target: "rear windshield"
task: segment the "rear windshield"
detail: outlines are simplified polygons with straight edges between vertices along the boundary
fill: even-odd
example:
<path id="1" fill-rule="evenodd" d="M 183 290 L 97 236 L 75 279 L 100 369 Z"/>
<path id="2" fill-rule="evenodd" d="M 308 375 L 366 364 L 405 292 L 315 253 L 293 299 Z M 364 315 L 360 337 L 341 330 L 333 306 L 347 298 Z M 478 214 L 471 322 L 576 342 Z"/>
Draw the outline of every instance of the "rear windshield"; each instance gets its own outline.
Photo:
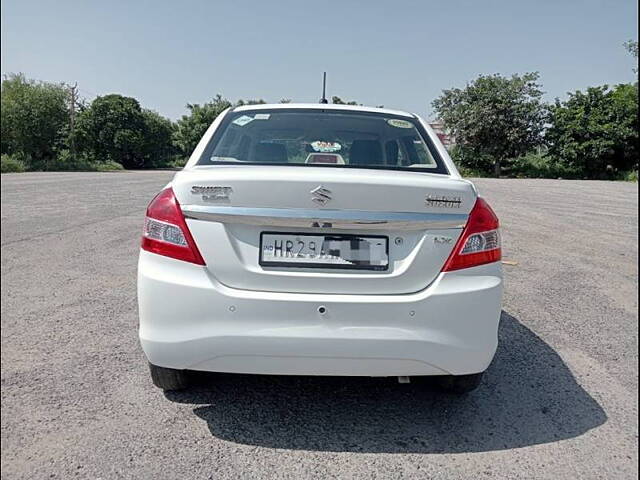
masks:
<path id="1" fill-rule="evenodd" d="M 331 167 L 393 169 L 412 170 L 433 173 L 448 173 L 441 159 L 418 120 L 414 118 L 377 113 L 311 109 L 282 109 L 262 110 L 231 112 L 227 114 L 200 158 L 198 165 L 232 164 L 238 163 L 268 165 L 321 166 Z"/>

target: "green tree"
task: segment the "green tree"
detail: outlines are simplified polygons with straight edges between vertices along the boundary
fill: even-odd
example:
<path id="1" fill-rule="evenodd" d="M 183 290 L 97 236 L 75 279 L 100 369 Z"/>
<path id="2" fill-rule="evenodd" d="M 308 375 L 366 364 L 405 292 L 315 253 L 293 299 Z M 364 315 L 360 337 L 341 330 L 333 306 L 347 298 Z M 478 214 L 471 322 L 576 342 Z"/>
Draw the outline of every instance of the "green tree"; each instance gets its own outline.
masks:
<path id="1" fill-rule="evenodd" d="M 195 148 L 207 129 L 220 113 L 233 105 L 230 102 L 218 94 L 213 100 L 202 105 L 196 104 L 188 104 L 186 108 L 190 111 L 187 115 L 183 115 L 177 122 L 173 138 L 174 143 L 182 157 L 188 157 Z"/>
<path id="2" fill-rule="evenodd" d="M 165 166 L 171 161 L 175 154 L 176 150 L 173 144 L 173 136 L 175 129 L 175 125 L 168 119 L 151 110 L 143 109 L 142 112 L 144 119 L 145 134 L 142 148 L 145 167 L 161 167 Z"/>
<path id="3" fill-rule="evenodd" d="M 638 73 L 638 69 L 637 64 L 639 53 L 639 48 L 638 41 L 628 40 L 630 41 L 625 42 L 624 45 L 628 52 L 634 57 L 636 62 L 636 66 L 633 69 L 634 73 Z"/>
<path id="4" fill-rule="evenodd" d="M 252 105 L 256 105 L 265 104 L 268 103 L 262 99 L 251 99 L 245 100 L 241 99 L 236 102 L 236 106 Z"/>
<path id="5" fill-rule="evenodd" d="M 138 168 L 144 166 L 143 146 L 145 142 L 145 120 L 140 105 L 136 99 L 116 94 L 112 94 L 98 97 L 82 112 L 78 115 L 74 134 L 77 147 L 79 151 L 89 155 L 94 162 L 116 161 L 126 168 Z"/>
<path id="6" fill-rule="evenodd" d="M 616 171 L 638 169 L 638 91 L 635 85 L 621 84 L 610 90 L 608 86 L 590 87 L 585 92 L 577 91 L 569 94 L 569 98 L 563 102 L 557 100 L 551 110 L 550 127 L 546 134 L 549 145 L 549 153 L 562 162 L 581 171 L 590 178 L 603 178 L 611 175 Z"/>
<path id="7" fill-rule="evenodd" d="M 331 104 L 355 105 L 357 105 L 359 104 L 355 101 L 343 101 L 340 97 L 336 96 L 334 96 L 333 95 Z"/>
<path id="8" fill-rule="evenodd" d="M 46 168 L 64 142 L 69 119 L 67 92 L 63 85 L 40 82 L 26 79 L 23 74 L 11 74 L 4 77 L 1 87 L 0 115 L 1 123 L 1 153 L 21 155 L 32 169 Z"/>
<path id="9" fill-rule="evenodd" d="M 112 161 L 120 164 L 126 168 L 143 168 L 163 166 L 169 161 L 174 151 L 172 143 L 173 125 L 169 120 L 150 110 L 143 110 L 136 99 L 116 94 L 111 94 L 97 98 L 78 115 L 74 135 L 79 152 L 89 157 L 91 161 L 98 162 Z"/>
<path id="10" fill-rule="evenodd" d="M 496 176 L 500 175 L 502 165 L 509 159 L 523 155 L 542 143 L 542 137 L 547 111 L 542 99 L 543 92 L 538 82 L 539 74 L 536 72 L 507 78 L 497 74 L 488 76 L 482 75 L 470 83 L 463 89 L 444 90 L 441 96 L 432 102 L 432 106 L 440 118 L 455 137 L 459 151 L 464 151 L 464 158 L 479 160 L 479 164 L 466 166 L 488 171 L 492 168 Z"/>

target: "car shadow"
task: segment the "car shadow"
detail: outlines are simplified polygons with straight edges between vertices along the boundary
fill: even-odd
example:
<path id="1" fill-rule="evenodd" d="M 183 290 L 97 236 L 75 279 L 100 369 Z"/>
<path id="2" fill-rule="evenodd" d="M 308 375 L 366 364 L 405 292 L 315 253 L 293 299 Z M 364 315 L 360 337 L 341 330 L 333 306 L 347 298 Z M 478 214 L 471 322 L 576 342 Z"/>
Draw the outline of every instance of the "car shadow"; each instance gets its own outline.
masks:
<path id="1" fill-rule="evenodd" d="M 183 392 L 167 392 L 166 397 L 171 401 L 198 405 L 193 412 L 206 422 L 212 435 L 217 438 L 242 444 L 275 448 L 341 452 L 430 453 L 451 453 L 495 451 L 551 442 L 575 437 L 603 424 L 608 419 L 602 408 L 577 382 L 558 354 L 539 337 L 509 314 L 502 312 L 499 334 L 500 344 L 495 358 L 478 390 L 466 396 L 460 397 L 440 393 L 425 382 L 398 384 L 395 379 L 348 377 L 302 377 L 217 374 L 206 375 L 200 387 Z"/>

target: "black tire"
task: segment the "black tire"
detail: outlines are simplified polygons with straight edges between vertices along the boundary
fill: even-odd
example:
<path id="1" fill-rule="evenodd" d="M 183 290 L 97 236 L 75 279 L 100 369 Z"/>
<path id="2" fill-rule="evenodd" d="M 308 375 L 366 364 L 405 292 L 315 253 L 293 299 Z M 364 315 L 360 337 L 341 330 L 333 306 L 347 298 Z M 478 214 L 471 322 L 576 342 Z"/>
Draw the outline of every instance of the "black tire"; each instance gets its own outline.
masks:
<path id="1" fill-rule="evenodd" d="M 464 375 L 452 375 L 437 377 L 437 384 L 440 389 L 445 392 L 460 395 L 468 393 L 476 389 L 481 384 L 484 372 L 481 373 Z"/>
<path id="2" fill-rule="evenodd" d="M 189 372 L 183 370 L 179 370 L 157 366 L 150 363 L 149 366 L 152 380 L 155 386 L 166 391 L 181 390 L 187 388 L 190 384 L 190 379 Z"/>

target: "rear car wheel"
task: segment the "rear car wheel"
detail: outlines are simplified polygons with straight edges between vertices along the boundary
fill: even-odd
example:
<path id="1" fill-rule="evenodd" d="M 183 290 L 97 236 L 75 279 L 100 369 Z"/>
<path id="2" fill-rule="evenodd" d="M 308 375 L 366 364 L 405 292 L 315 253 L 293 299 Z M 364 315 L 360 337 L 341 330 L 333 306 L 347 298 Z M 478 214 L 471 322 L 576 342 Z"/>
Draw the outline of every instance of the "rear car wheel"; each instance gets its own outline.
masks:
<path id="1" fill-rule="evenodd" d="M 152 380 L 155 386 L 166 391 L 179 390 L 187 388 L 190 384 L 189 372 L 183 370 L 179 370 L 157 366 L 149 363 L 150 371 Z"/>
<path id="2" fill-rule="evenodd" d="M 456 394 L 466 394 L 476 389 L 481 383 L 484 373 L 484 371 L 476 374 L 462 375 L 450 375 L 437 377 L 437 384 L 440 389 L 446 392 Z"/>

